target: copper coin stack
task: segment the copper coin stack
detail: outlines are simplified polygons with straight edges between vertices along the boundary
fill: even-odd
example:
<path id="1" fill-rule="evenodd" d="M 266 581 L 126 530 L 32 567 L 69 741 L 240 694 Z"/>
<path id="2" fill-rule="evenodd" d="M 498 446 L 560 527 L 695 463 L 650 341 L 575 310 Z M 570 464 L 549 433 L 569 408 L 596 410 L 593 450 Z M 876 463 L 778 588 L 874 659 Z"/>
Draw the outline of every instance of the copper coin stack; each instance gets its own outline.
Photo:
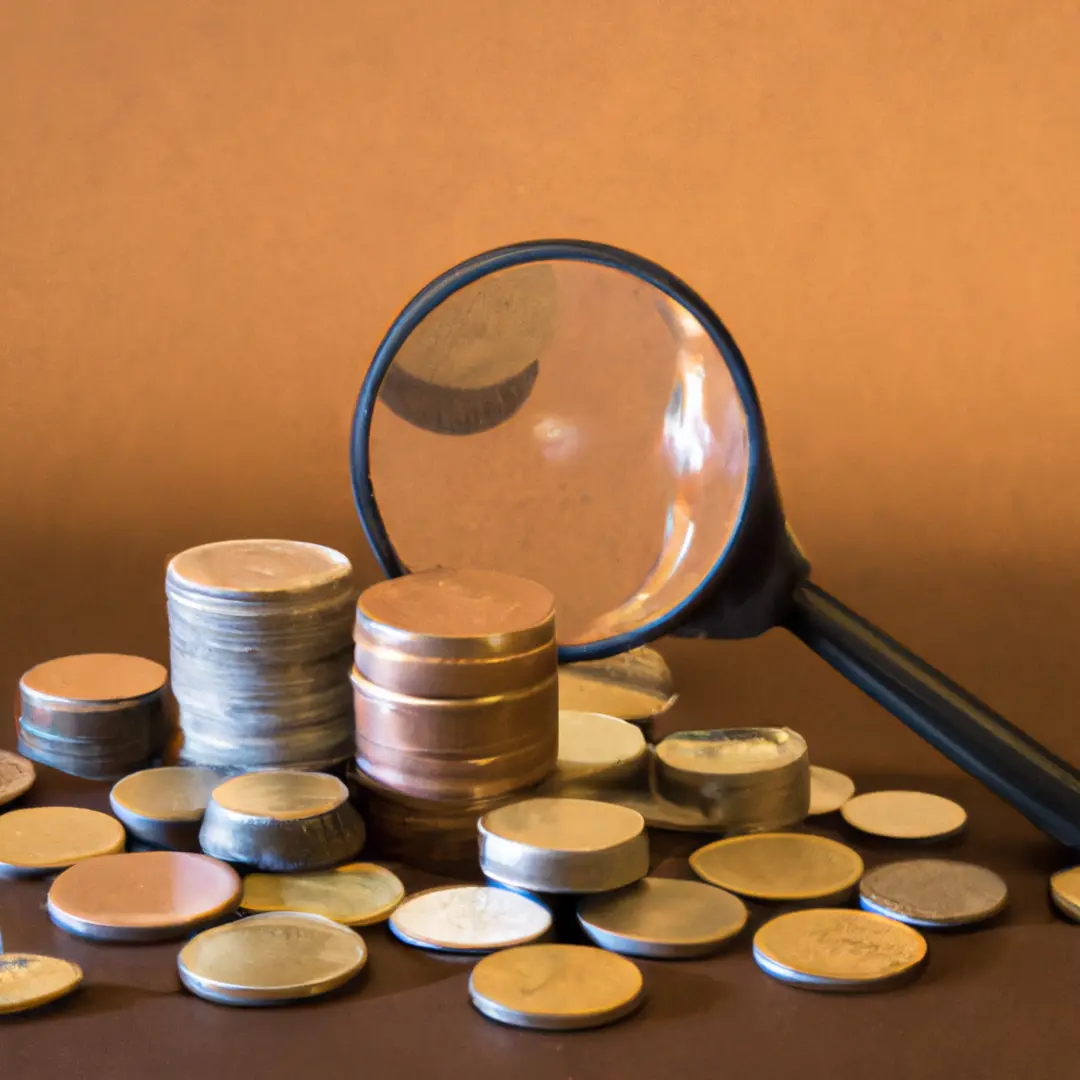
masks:
<path id="1" fill-rule="evenodd" d="M 71 775 L 94 780 L 115 780 L 160 758 L 169 738 L 169 718 L 166 701 L 167 671 L 161 664 L 140 657 L 117 654 L 81 654 L 49 660 L 28 670 L 20 680 L 20 714 L 18 724 L 18 745 L 23 756 Z"/>
<path id="2" fill-rule="evenodd" d="M 351 655 L 351 629 L 356 594 L 349 559 L 336 551 L 315 544 L 280 540 L 238 540 L 209 544 L 187 550 L 170 560 L 166 576 L 173 691 L 180 708 L 180 761 L 234 773 L 279 768 L 318 770 L 348 761 L 353 755 L 352 711 L 348 678 Z"/>
<path id="3" fill-rule="evenodd" d="M 492 808 L 520 797 L 553 773 L 558 753 L 558 694 L 554 599 L 549 591 L 533 582 L 497 572 L 437 569 L 384 581 L 361 594 L 356 611 L 353 683 L 356 729 L 356 785 L 373 841 L 388 855 L 418 865 L 438 869 L 477 859 L 477 818 Z"/>

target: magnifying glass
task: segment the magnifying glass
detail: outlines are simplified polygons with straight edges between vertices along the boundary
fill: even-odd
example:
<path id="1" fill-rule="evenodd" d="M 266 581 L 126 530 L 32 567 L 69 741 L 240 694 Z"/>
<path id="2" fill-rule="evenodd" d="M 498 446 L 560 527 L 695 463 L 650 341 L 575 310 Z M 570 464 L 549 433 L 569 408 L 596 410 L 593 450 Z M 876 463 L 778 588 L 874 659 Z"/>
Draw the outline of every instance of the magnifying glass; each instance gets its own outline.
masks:
<path id="1" fill-rule="evenodd" d="M 659 266 L 618 248 L 578 241 L 538 241 L 497 249 L 468 260 L 435 279 L 404 308 L 380 345 L 360 391 L 352 431 L 352 481 L 361 523 L 381 567 L 390 577 L 438 566 L 502 570 L 541 582 L 556 596 L 560 662 L 608 657 L 666 634 L 721 639 L 749 638 L 779 626 L 793 633 L 839 672 L 1049 835 L 1080 850 L 1080 772 L 817 586 L 783 513 L 760 407 L 745 360 L 720 319 L 687 285 Z"/>

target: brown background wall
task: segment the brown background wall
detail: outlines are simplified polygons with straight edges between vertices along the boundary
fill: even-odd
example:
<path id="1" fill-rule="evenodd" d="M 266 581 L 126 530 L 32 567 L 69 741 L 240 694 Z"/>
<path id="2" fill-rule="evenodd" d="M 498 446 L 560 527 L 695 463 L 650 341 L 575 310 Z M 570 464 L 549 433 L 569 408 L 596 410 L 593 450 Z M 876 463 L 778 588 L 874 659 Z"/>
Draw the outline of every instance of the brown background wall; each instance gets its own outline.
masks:
<path id="1" fill-rule="evenodd" d="M 166 654 L 160 579 L 165 556 L 193 543 L 236 535 L 284 535 L 337 545 L 374 575 L 350 500 L 346 438 L 355 392 L 384 327 L 417 287 L 455 261 L 494 244 L 548 234 L 616 242 L 666 263 L 710 299 L 738 338 L 759 383 L 790 516 L 824 583 L 1064 750 L 1080 749 L 1060 720 L 1080 689 L 1072 652 L 1080 587 L 1077 467 L 1080 462 L 1080 199 L 1080 15 L 1074 3 L 618 0 L 263 3 L 13 3 L 0 4 L 0 562 L 6 686 L 31 662 L 63 652 L 112 648 Z M 676 665 L 715 667 L 727 717 L 786 715 L 812 694 L 827 713 L 863 713 L 880 759 L 915 741 L 783 638 L 714 650 L 692 643 L 672 649 Z"/>

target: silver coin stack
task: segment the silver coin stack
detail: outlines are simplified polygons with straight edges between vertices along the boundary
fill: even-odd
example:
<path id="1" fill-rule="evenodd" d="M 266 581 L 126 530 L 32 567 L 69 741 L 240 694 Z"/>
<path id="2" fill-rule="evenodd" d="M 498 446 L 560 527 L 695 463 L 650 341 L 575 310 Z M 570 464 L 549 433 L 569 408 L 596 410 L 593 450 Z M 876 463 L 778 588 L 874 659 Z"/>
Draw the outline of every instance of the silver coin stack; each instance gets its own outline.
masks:
<path id="1" fill-rule="evenodd" d="M 354 753 L 352 690 L 349 682 L 355 598 L 351 566 L 345 555 L 315 544 L 278 540 L 237 540 L 204 545 L 182 552 L 170 561 L 166 576 L 173 692 L 178 704 L 181 741 L 179 760 L 233 773 L 276 768 L 323 769 L 348 760 Z"/>

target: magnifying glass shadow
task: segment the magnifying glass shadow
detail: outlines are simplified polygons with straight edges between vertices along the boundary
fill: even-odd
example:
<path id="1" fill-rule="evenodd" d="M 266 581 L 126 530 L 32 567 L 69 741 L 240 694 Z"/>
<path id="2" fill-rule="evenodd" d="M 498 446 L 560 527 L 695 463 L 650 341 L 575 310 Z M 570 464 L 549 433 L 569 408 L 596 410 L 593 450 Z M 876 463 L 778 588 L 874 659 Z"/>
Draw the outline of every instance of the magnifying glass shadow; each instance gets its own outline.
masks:
<path id="1" fill-rule="evenodd" d="M 533 577 L 552 588 L 560 605 L 560 662 L 608 657 L 664 635 L 728 640 L 750 638 L 780 627 L 1050 836 L 1080 850 L 1080 772 L 841 601 L 819 583 L 786 520 L 758 398 L 745 360 L 723 322 L 689 286 L 657 264 L 609 245 L 550 239 L 500 248 L 461 263 L 420 291 L 395 320 L 372 360 L 358 399 L 352 431 L 352 481 L 359 517 L 378 561 L 389 576 L 465 559 Z M 667 486 L 666 513 L 655 516 L 653 562 L 620 595 L 583 615 L 584 595 L 604 573 L 640 563 L 630 524 L 648 518 L 650 493 Z M 376 438 L 388 411 L 398 420 L 395 483 L 387 477 L 396 449 Z M 437 479 L 426 490 L 408 490 L 401 462 L 410 461 L 414 487 L 426 472 Z M 428 506 L 422 557 L 410 531 Z M 578 422 L 552 422 L 552 400 Z M 596 505 L 606 498 L 610 512 L 600 533 Z M 554 453 L 552 439 L 572 430 L 575 438 Z M 455 391 L 469 397 L 455 412 Z M 637 397 L 622 392 L 633 381 Z M 423 433 L 409 444 L 409 429 Z"/>

